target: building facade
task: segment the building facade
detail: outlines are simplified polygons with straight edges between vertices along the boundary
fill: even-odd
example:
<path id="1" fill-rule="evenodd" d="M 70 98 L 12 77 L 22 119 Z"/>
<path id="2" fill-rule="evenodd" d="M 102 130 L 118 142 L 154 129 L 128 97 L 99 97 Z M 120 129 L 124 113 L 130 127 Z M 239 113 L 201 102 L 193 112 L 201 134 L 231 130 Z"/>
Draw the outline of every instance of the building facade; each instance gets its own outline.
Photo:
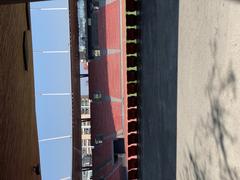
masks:
<path id="1" fill-rule="evenodd" d="M 92 165 L 92 154 L 91 137 L 91 133 L 90 108 L 90 101 L 88 97 L 89 96 L 81 96 L 81 123 L 82 141 L 82 168 L 83 166 L 82 173 L 82 179 L 85 180 L 91 179 L 92 173 L 91 167 Z"/>

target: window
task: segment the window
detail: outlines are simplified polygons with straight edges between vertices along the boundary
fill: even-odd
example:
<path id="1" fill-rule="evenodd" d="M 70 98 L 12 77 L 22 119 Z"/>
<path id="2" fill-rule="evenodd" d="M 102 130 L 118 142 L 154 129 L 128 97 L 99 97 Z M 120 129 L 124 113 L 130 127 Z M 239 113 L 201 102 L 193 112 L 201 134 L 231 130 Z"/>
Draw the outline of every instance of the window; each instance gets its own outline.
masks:
<path id="1" fill-rule="evenodd" d="M 83 155 L 87 154 L 87 152 L 85 148 L 82 149 L 82 153 Z"/>
<path id="2" fill-rule="evenodd" d="M 83 146 L 85 146 L 85 140 L 83 140 Z"/>
<path id="3" fill-rule="evenodd" d="M 92 141 L 88 140 L 88 146 L 91 146 L 91 142 Z"/>
<path id="4" fill-rule="evenodd" d="M 82 107 L 81 110 L 81 114 L 89 114 L 89 108 L 86 108 Z"/>
<path id="5" fill-rule="evenodd" d="M 84 134 L 90 134 L 91 132 L 90 128 L 84 128 Z"/>
<path id="6" fill-rule="evenodd" d="M 89 108 L 86 108 L 86 114 L 89 114 Z"/>
<path id="7" fill-rule="evenodd" d="M 81 106 L 84 106 L 85 102 L 84 99 L 81 99 Z"/>
<path id="8" fill-rule="evenodd" d="M 85 106 L 88 106 L 89 104 L 88 99 L 86 99 L 85 102 Z"/>
<path id="9" fill-rule="evenodd" d="M 88 148 L 88 153 L 91 154 L 91 148 Z"/>

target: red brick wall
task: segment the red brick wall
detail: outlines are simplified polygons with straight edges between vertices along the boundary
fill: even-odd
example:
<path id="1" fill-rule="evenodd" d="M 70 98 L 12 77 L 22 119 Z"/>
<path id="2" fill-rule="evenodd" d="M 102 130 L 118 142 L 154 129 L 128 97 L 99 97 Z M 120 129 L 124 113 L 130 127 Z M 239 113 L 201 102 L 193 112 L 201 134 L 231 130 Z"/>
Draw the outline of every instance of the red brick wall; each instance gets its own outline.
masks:
<path id="1" fill-rule="evenodd" d="M 114 164 L 113 160 L 107 163 L 107 160 L 113 158 L 113 141 L 116 136 L 117 132 L 126 128 L 126 126 L 122 124 L 122 105 L 119 101 L 122 97 L 122 90 L 124 97 L 124 108 L 123 106 L 124 115 L 123 119 L 126 121 L 126 88 L 126 59 L 125 46 L 124 44 L 122 51 L 123 51 L 122 55 L 118 52 L 114 54 L 101 57 L 97 60 L 89 62 L 89 85 L 90 97 L 93 97 L 93 92 L 100 91 L 105 98 L 102 102 L 93 102 L 91 107 L 92 131 L 92 144 L 96 136 L 102 135 L 105 139 L 101 145 L 96 145 L 93 151 L 93 179 L 104 177 L 108 179 L 120 180 L 123 176 L 123 171 L 121 170 L 120 161 Z M 124 13 L 124 1 L 117 0 L 99 9 L 98 16 L 98 40 L 100 49 L 121 49 L 121 43 L 125 44 L 126 40 L 125 36 L 125 26 L 121 27 L 120 16 L 125 17 L 124 14 L 120 14 L 120 2 L 123 2 L 122 9 Z M 120 35 L 121 30 L 123 34 L 123 42 L 120 42 Z M 109 97 L 115 98 L 115 101 L 110 101 Z M 124 85 L 121 91 L 121 79 Z M 123 74 L 121 74 L 121 63 L 123 68 Z M 125 20 L 121 23 L 124 24 Z"/>

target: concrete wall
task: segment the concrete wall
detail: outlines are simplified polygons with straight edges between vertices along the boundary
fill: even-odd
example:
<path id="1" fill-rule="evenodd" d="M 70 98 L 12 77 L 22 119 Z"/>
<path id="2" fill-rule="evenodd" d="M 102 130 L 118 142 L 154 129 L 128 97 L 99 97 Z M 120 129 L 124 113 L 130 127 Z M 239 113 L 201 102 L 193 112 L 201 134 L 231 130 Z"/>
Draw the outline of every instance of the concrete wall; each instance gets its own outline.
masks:
<path id="1" fill-rule="evenodd" d="M 179 29 L 178 79 L 177 130 L 177 180 L 236 180 L 240 178 L 240 156 L 239 152 L 240 148 L 240 122 L 239 118 L 240 96 L 240 83 L 239 85 L 240 72 L 240 1 L 236 0 L 203 0 L 199 1 L 187 0 L 180 0 L 180 6 Z"/>

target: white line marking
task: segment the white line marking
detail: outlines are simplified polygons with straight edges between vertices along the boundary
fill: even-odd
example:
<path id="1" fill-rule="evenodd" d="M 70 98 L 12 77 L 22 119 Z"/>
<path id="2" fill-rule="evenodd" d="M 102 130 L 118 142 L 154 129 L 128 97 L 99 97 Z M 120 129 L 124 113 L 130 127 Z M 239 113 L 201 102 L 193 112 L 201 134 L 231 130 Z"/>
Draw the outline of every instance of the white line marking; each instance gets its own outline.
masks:
<path id="1" fill-rule="evenodd" d="M 71 93 L 40 93 L 40 95 L 45 96 L 69 96 L 73 94 Z"/>
<path id="2" fill-rule="evenodd" d="M 39 142 L 44 142 L 48 141 L 59 140 L 68 138 L 72 138 L 72 135 L 69 135 L 65 136 L 61 136 L 52 138 L 48 138 L 39 140 Z"/>

